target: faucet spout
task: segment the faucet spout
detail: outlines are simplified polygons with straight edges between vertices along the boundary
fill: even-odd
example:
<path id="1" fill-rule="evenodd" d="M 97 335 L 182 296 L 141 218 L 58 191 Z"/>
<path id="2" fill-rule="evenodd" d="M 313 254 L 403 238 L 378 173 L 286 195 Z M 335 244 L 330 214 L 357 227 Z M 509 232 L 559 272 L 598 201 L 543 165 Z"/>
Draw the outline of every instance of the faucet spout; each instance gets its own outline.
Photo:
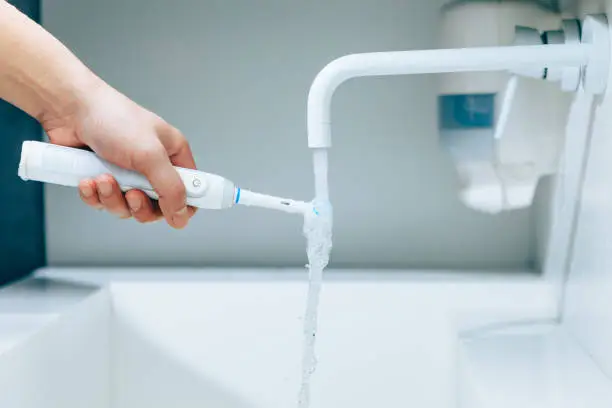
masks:
<path id="1" fill-rule="evenodd" d="M 309 92 L 307 108 L 308 143 L 310 148 L 331 148 L 331 124 L 330 113 L 333 94 L 340 85 L 350 79 L 360 77 L 460 72 L 478 72 L 508 70 L 519 70 L 536 66 L 549 68 L 582 67 L 588 64 L 592 54 L 592 45 L 584 44 L 540 45 L 496 47 L 380 52 L 348 55 L 337 59 L 328 64 L 316 77 Z"/>

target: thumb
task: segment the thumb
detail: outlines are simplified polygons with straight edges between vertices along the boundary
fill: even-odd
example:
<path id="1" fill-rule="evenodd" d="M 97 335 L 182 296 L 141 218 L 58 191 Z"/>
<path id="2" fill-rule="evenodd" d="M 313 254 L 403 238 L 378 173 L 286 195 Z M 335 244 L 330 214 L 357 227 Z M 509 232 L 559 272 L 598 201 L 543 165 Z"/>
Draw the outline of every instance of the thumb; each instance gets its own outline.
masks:
<path id="1" fill-rule="evenodd" d="M 134 153 L 133 160 L 133 166 L 135 170 L 143 174 L 149 181 L 159 198 L 159 205 L 163 215 L 169 225 L 178 229 L 184 228 L 188 223 L 190 216 L 189 211 L 186 205 L 186 192 L 185 187 L 177 171 L 173 166 L 167 153 L 163 146 L 160 143 L 159 146 L 147 149 L 140 149 Z"/>

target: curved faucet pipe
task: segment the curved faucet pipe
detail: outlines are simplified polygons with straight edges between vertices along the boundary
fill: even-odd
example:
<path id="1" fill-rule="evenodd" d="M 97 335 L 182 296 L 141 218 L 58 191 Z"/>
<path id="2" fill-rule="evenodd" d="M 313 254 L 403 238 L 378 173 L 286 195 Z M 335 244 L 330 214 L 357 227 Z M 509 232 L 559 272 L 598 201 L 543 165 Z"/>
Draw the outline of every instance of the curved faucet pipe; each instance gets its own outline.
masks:
<path id="1" fill-rule="evenodd" d="M 476 72 L 508 70 L 519 70 L 536 66 L 549 68 L 580 67 L 587 65 L 594 54 L 592 44 L 539 45 L 427 50 L 367 53 L 344 56 L 329 63 L 316 77 L 309 92 L 307 109 L 308 143 L 310 148 L 331 148 L 331 123 L 330 114 L 332 97 L 338 87 L 349 79 L 360 77 L 459 72 Z"/>

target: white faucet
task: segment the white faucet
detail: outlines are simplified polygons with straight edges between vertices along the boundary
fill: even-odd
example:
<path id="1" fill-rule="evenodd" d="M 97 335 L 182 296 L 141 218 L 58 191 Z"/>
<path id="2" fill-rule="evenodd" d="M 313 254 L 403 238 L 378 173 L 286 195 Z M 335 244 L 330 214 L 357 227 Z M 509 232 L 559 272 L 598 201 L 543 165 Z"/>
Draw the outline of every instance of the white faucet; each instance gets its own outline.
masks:
<path id="1" fill-rule="evenodd" d="M 519 73 L 535 68 L 558 69 L 570 68 L 572 72 L 578 72 L 583 89 L 588 93 L 599 94 L 605 92 L 609 70 L 610 46 L 607 19 L 604 15 L 586 16 L 583 25 L 581 44 L 556 44 L 474 48 L 382 52 L 348 55 L 335 60 L 328 64 L 316 77 L 309 92 L 307 109 L 308 143 L 310 148 L 331 148 L 331 124 L 330 111 L 332 97 L 338 86 L 350 79 L 359 77 L 459 72 L 496 71 L 506 70 Z"/>

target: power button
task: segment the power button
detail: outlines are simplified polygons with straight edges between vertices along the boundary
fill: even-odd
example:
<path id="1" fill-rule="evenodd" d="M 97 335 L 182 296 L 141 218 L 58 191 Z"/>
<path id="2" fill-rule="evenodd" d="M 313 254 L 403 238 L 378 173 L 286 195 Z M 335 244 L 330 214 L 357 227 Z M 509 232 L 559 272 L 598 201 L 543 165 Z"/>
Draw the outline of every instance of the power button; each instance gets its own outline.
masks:
<path id="1" fill-rule="evenodd" d="M 191 172 L 181 172 L 181 177 L 185 186 L 187 195 L 190 197 L 200 197 L 204 195 L 208 187 L 206 181 L 205 177 Z"/>

